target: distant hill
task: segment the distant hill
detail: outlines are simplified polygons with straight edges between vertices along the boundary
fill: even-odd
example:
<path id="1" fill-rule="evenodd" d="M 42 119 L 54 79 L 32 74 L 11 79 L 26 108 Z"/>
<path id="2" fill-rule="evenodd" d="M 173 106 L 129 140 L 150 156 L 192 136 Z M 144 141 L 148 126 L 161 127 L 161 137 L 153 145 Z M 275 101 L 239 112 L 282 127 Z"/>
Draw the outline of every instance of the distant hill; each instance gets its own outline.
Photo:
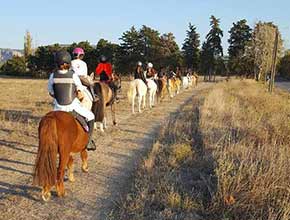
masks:
<path id="1" fill-rule="evenodd" d="M 0 63 L 2 63 L 10 59 L 14 56 L 23 56 L 24 52 L 23 54 L 23 50 L 13 49 L 0 48 Z"/>

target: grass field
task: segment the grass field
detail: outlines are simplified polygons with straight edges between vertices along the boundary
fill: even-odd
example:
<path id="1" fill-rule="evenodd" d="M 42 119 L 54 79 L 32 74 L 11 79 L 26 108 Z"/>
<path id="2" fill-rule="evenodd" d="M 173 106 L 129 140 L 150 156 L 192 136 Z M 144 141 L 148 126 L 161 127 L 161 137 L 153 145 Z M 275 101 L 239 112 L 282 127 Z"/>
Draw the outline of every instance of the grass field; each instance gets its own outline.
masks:
<path id="1" fill-rule="evenodd" d="M 113 219 L 199 219 L 220 220 L 224 219 L 251 220 L 290 220 L 290 177 L 289 173 L 290 165 L 290 150 L 289 146 L 290 138 L 290 95 L 279 91 L 271 95 L 267 93 L 265 87 L 253 81 L 235 81 L 221 83 L 214 87 L 201 92 L 189 103 L 183 107 L 181 112 L 170 119 L 150 152 L 138 169 L 131 191 L 117 206 Z"/>

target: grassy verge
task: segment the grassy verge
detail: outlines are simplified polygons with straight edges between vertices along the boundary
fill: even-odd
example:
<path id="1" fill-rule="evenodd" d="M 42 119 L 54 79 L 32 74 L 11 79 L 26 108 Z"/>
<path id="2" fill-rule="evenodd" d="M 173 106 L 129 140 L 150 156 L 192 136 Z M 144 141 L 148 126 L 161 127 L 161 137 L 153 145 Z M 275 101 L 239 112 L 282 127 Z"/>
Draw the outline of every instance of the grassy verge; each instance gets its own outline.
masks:
<path id="1" fill-rule="evenodd" d="M 273 219 L 290 220 L 290 177 L 289 173 L 290 165 L 290 95 L 280 92 L 269 95 L 264 88 L 252 81 L 231 81 L 227 83 L 221 83 L 207 91 L 203 91 L 193 99 L 191 103 L 184 106 L 180 114 L 173 116 L 162 130 L 159 139 L 154 145 L 151 151 L 138 170 L 131 191 L 124 200 L 113 215 L 115 219 L 216 219 L 236 219 L 240 220 Z"/>

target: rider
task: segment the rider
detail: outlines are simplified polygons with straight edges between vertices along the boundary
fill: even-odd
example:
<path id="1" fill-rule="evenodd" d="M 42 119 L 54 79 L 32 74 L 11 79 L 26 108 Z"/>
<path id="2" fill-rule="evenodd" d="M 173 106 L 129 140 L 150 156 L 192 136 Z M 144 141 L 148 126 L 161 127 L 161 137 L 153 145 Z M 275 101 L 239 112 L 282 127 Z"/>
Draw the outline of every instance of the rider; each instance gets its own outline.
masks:
<path id="1" fill-rule="evenodd" d="M 95 102 L 97 101 L 97 97 L 94 91 L 93 84 L 92 80 L 90 79 L 88 75 L 88 71 L 87 64 L 83 61 L 84 55 L 85 54 L 83 49 L 79 47 L 78 47 L 73 50 L 73 54 L 74 60 L 72 60 L 71 64 L 71 68 L 79 77 L 81 81 L 84 86 L 88 87 L 91 93 L 93 98 L 93 102 Z"/>
<path id="2" fill-rule="evenodd" d="M 77 74 L 76 74 L 70 69 L 71 65 L 71 55 L 66 51 L 60 51 L 56 53 L 55 57 L 56 71 L 50 75 L 48 83 L 48 89 L 49 93 L 54 99 L 54 111 L 61 111 L 70 112 L 74 111 L 85 118 L 87 122 L 89 131 L 89 138 L 87 146 L 87 150 L 96 150 L 96 145 L 92 139 L 92 135 L 94 127 L 94 115 L 92 112 L 81 106 L 80 102 L 77 98 L 77 94 L 81 94 L 83 87 L 79 78 Z"/>
<path id="3" fill-rule="evenodd" d="M 155 83 L 158 87 L 158 85 L 157 74 L 154 68 L 153 69 L 153 65 L 150 61 L 147 65 L 147 71 L 146 69 L 145 74 L 147 79 L 152 79 Z"/>
<path id="4" fill-rule="evenodd" d="M 153 68 L 153 65 L 150 61 L 147 65 L 147 69 L 145 73 L 146 73 L 146 78 L 155 78 L 156 72 Z"/>
<path id="5" fill-rule="evenodd" d="M 108 62 L 106 57 L 103 55 L 100 56 L 100 61 L 97 67 L 96 68 L 96 74 L 100 76 L 100 82 L 102 82 L 107 83 L 112 90 L 113 92 L 113 97 L 117 102 L 119 99 L 117 96 L 117 89 L 112 82 L 113 78 L 112 66 L 111 63 Z"/>
<path id="6" fill-rule="evenodd" d="M 140 61 L 138 61 L 137 66 L 134 73 L 134 79 L 141 79 L 147 86 L 147 83 L 144 73 L 142 66 L 142 62 Z"/>

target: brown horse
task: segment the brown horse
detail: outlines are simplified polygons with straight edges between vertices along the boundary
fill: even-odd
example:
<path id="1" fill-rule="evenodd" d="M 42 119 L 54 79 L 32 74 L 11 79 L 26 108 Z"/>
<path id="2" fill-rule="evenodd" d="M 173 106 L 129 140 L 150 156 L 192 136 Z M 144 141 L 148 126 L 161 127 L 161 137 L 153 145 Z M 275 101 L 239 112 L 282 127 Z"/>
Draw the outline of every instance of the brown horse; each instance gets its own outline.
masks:
<path id="1" fill-rule="evenodd" d="M 95 118 L 95 122 L 99 122 L 100 124 L 100 129 L 103 133 L 104 130 L 107 126 L 106 121 L 107 115 L 106 111 L 106 107 L 110 106 L 112 115 L 112 119 L 113 125 L 117 125 L 116 118 L 116 107 L 115 100 L 114 100 L 112 87 L 116 88 L 116 92 L 118 92 L 121 88 L 121 78 L 118 74 L 113 74 L 113 76 L 112 81 L 108 83 L 102 82 L 96 82 L 94 85 L 94 89 L 99 98 L 99 100 L 93 104 L 92 109 L 93 114 L 94 112 Z"/>
<path id="2" fill-rule="evenodd" d="M 82 161 L 82 169 L 84 172 L 88 172 L 87 156 L 86 145 L 88 141 L 88 134 L 70 113 L 59 111 L 48 112 L 41 120 L 38 128 L 39 138 L 39 144 L 37 156 L 35 164 L 33 180 L 34 184 L 42 187 L 42 199 L 47 202 L 51 196 L 50 189 L 54 186 L 56 186 L 57 195 L 61 197 L 65 195 L 64 182 L 64 176 L 65 168 L 68 167 L 68 175 L 69 181 L 74 182 L 73 167 L 73 158 L 71 154 L 80 152 Z M 59 165 L 57 169 L 57 154 L 59 154 Z"/>
<path id="3" fill-rule="evenodd" d="M 164 97 L 165 99 L 165 94 L 167 91 L 167 80 L 164 76 L 163 78 L 159 78 L 157 81 L 157 87 L 158 85 L 157 94 L 157 102 L 159 102 L 163 101 Z"/>

